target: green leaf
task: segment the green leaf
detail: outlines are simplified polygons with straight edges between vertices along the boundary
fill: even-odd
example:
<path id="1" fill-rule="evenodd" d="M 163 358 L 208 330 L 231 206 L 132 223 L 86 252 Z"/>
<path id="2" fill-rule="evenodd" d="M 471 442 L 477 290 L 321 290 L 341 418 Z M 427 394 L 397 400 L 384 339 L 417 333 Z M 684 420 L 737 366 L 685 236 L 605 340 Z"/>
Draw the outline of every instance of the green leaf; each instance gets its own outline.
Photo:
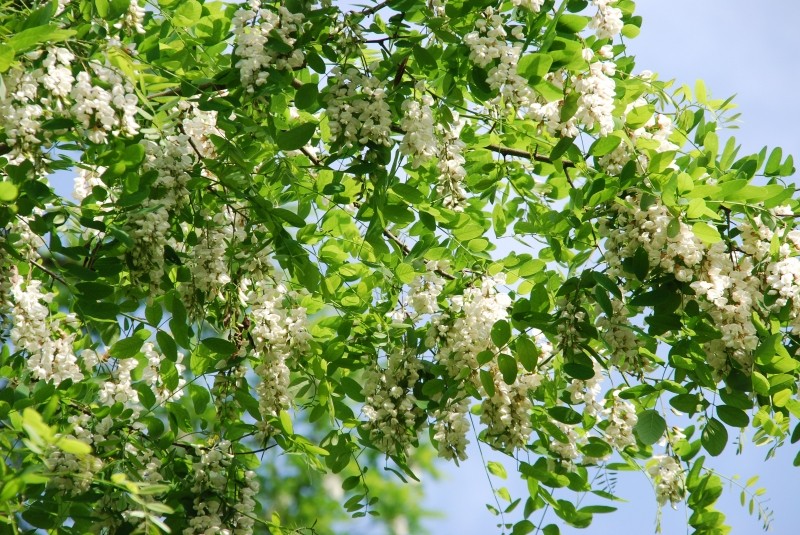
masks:
<path id="1" fill-rule="evenodd" d="M 548 409 L 548 412 L 552 418 L 559 422 L 569 425 L 577 425 L 583 421 L 583 417 L 580 413 L 569 407 L 565 406 L 558 406 Z"/>
<path id="2" fill-rule="evenodd" d="M 207 389 L 197 384 L 191 384 L 189 387 L 189 392 L 196 415 L 203 415 L 211 400 L 210 395 Z"/>
<path id="3" fill-rule="evenodd" d="M 290 129 L 290 130 L 279 133 L 276 141 L 278 146 L 281 150 L 288 151 L 298 150 L 305 146 L 311 139 L 316 131 L 317 125 L 312 122 L 307 122 Z"/>
<path id="4" fill-rule="evenodd" d="M 112 356 L 119 359 L 124 359 L 133 357 L 139 352 L 143 345 L 145 340 L 138 336 L 135 336 L 120 340 L 113 344 L 109 351 Z"/>
<path id="5" fill-rule="evenodd" d="M 174 26 L 181 28 L 191 27 L 199 21 L 202 15 L 202 6 L 197 0 L 183 0 L 178 6 L 176 10 L 172 21 Z"/>
<path id="6" fill-rule="evenodd" d="M 18 189 L 15 185 L 10 182 L 2 181 L 0 184 L 0 202 L 9 202 L 13 201 L 17 198 L 18 194 Z"/>
<path id="7" fill-rule="evenodd" d="M 15 53 L 14 48 L 6 44 L 0 44 L 0 73 L 6 72 L 10 67 L 14 61 Z"/>
<path id="8" fill-rule="evenodd" d="M 5 44 L 14 49 L 17 53 L 26 51 L 41 43 L 52 43 L 67 40 L 77 33 L 75 30 L 68 30 L 62 29 L 55 25 L 49 24 L 50 25 L 39 26 L 27 29 L 13 35 Z"/>
<path id="9" fill-rule="evenodd" d="M 510 385 L 515 382 L 518 372 L 518 368 L 516 360 L 509 355 L 505 354 L 498 355 L 498 368 L 500 369 L 504 382 Z"/>
<path id="10" fill-rule="evenodd" d="M 495 388 L 494 379 L 491 373 L 487 370 L 481 369 L 479 372 L 480 381 L 488 397 L 493 397 L 495 393 Z"/>
<path id="11" fill-rule="evenodd" d="M 766 164 L 765 171 L 766 176 L 779 175 L 781 170 L 782 150 L 780 147 L 776 147 L 771 152 Z"/>
<path id="12" fill-rule="evenodd" d="M 91 446 L 79 440 L 73 438 L 61 437 L 56 444 L 57 447 L 66 453 L 69 453 L 75 455 L 87 455 L 91 453 Z"/>
<path id="13" fill-rule="evenodd" d="M 548 73 L 553 61 L 552 57 L 547 54 L 539 53 L 524 55 L 519 61 L 517 65 L 517 71 L 519 75 L 531 81 L 542 78 Z"/>
<path id="14" fill-rule="evenodd" d="M 610 153 L 619 146 L 623 139 L 615 135 L 607 135 L 596 140 L 589 149 L 589 154 L 595 156 L 602 156 Z"/>
<path id="15" fill-rule="evenodd" d="M 734 427 L 742 428 L 748 426 L 750 421 L 749 417 L 742 409 L 726 405 L 721 405 L 716 408 L 718 417 L 725 423 Z"/>
<path id="16" fill-rule="evenodd" d="M 710 418 L 703 429 L 701 437 L 701 442 L 704 448 L 713 456 L 717 456 L 721 454 L 727 444 L 728 438 L 728 433 L 723 423 L 715 418 Z"/>
<path id="17" fill-rule="evenodd" d="M 644 410 L 637 414 L 637 423 L 634 429 L 636 435 L 643 444 L 650 445 L 656 443 L 664 434 L 666 430 L 666 421 L 656 410 Z"/>
<path id="18" fill-rule="evenodd" d="M 318 100 L 319 92 L 317 85 L 314 83 L 306 83 L 298 89 L 295 95 L 295 105 L 298 109 L 305 110 L 312 112 L 317 110 L 319 106 Z"/>
<path id="19" fill-rule="evenodd" d="M 491 333 L 491 338 L 496 347 L 501 348 L 507 344 L 511 337 L 511 328 L 509 324 L 506 320 L 499 320 L 492 326 Z"/>
<path id="20" fill-rule="evenodd" d="M 518 337 L 515 344 L 516 355 L 519 361 L 526 370 L 532 373 L 536 368 L 539 356 L 539 352 L 537 347 L 531 339 L 525 335 Z"/>
<path id="21" fill-rule="evenodd" d="M 709 245 L 716 243 L 722 240 L 722 239 L 718 231 L 713 227 L 703 222 L 697 222 L 692 227 L 695 236 L 705 243 Z"/>
<path id="22" fill-rule="evenodd" d="M 236 353 L 236 345 L 226 339 L 211 337 L 213 338 L 207 338 L 202 340 L 201 343 L 213 353 L 221 355 L 225 357 L 229 357 Z"/>
<path id="23" fill-rule="evenodd" d="M 506 470 L 502 464 L 498 462 L 492 461 L 487 462 L 487 468 L 490 473 L 503 480 L 507 479 L 507 474 Z"/>

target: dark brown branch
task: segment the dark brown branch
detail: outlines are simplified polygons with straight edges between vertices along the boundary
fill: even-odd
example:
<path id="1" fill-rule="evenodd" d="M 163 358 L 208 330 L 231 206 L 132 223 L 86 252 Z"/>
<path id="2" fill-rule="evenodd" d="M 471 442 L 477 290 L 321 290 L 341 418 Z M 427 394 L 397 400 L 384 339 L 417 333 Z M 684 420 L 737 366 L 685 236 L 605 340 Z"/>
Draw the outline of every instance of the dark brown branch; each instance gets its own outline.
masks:
<path id="1" fill-rule="evenodd" d="M 66 286 L 67 282 L 60 276 L 51 270 L 47 268 L 35 261 L 31 261 L 31 265 L 32 265 L 45 273 L 54 279 Z"/>
<path id="2" fill-rule="evenodd" d="M 390 4 L 392 0 L 385 0 L 375 5 L 370 8 L 365 9 L 357 13 L 363 16 L 369 16 L 374 14 Z"/>
<path id="3" fill-rule="evenodd" d="M 539 162 L 553 164 L 553 160 L 547 156 L 541 155 L 536 152 L 532 153 L 525 150 L 512 148 L 498 145 L 487 145 L 485 148 L 491 151 L 508 156 L 512 156 L 524 158 Z M 562 160 L 563 168 L 575 168 L 575 163 L 568 160 Z"/>

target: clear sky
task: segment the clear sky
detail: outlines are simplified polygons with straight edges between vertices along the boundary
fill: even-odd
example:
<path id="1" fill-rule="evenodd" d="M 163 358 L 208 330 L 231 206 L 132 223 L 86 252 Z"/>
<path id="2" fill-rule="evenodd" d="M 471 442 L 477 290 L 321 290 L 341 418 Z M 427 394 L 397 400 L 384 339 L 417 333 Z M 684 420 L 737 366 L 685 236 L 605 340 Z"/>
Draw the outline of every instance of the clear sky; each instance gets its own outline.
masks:
<path id="1" fill-rule="evenodd" d="M 800 32 L 796 24 L 800 18 L 800 3 L 795 0 L 773 0 L 761 2 L 737 0 L 639 0 L 636 12 L 645 19 L 640 37 L 628 41 L 628 52 L 637 57 L 637 70 L 648 69 L 659 73 L 661 80 L 673 79 L 693 86 L 696 79 L 702 77 L 714 98 L 726 98 L 734 94 L 741 113 L 739 129 L 721 133 L 723 138 L 732 135 L 743 145 L 741 154 L 759 151 L 764 146 L 780 146 L 797 161 L 800 154 L 800 107 L 795 104 L 800 80 Z M 444 517 L 427 522 L 430 530 L 437 535 L 489 535 L 498 533 L 496 518 L 489 513 L 484 504 L 494 502 L 478 451 L 473 446 L 467 465 L 459 469 L 447 468 L 445 481 L 426 483 L 427 505 L 444 513 Z M 756 448 L 750 441 L 753 432 L 746 432 L 744 454 L 737 456 L 731 442 L 721 456 L 709 463 L 725 476 L 739 476 L 744 481 L 754 475 L 760 475 L 759 486 L 766 487 L 765 504 L 775 512 L 771 535 L 791 535 L 800 533 L 800 509 L 796 496 L 796 484 L 800 479 L 800 469 L 792 466 L 794 456 L 800 448 L 787 442 L 778 456 L 765 463 L 766 448 Z M 655 533 L 656 506 L 654 492 L 644 474 L 624 473 L 619 476 L 617 494 L 627 500 L 616 513 L 595 516 L 595 522 L 585 531 L 562 526 L 562 534 L 608 534 L 641 535 Z M 739 490 L 728 485 L 718 506 L 727 516 L 733 535 L 748 535 L 761 533 L 760 521 L 739 504 Z M 685 523 L 689 513 L 683 508 L 673 512 L 668 506 L 664 511 L 662 531 L 665 535 L 689 533 Z M 520 482 L 505 482 L 513 497 L 527 497 L 526 486 Z M 515 467 L 505 460 L 510 473 Z"/>

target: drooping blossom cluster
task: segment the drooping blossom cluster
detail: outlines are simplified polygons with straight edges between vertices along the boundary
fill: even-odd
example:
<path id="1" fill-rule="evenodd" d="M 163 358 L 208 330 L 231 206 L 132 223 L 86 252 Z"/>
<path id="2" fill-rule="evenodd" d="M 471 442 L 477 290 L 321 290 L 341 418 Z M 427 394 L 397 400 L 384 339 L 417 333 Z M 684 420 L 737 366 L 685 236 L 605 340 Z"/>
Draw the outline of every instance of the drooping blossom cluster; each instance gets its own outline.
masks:
<path id="1" fill-rule="evenodd" d="M 363 376 L 364 383 L 363 392 L 367 400 L 362 410 L 368 421 L 366 427 L 374 444 L 382 451 L 391 454 L 405 454 L 417 437 L 416 421 L 425 413 L 416 405 L 416 398 L 412 391 L 418 380 L 422 364 L 413 351 L 397 349 L 389 353 L 385 369 L 375 368 L 367 371 Z"/>
<path id="2" fill-rule="evenodd" d="M 451 125 L 439 125 L 441 140 L 437 167 L 439 174 L 437 192 L 443 200 L 444 206 L 457 211 L 462 210 L 467 197 L 463 184 L 466 174 L 464 166 L 466 161 L 463 155 L 465 144 L 460 138 L 461 130 L 466 122 L 456 117 Z"/>
<path id="3" fill-rule="evenodd" d="M 26 366 L 36 380 L 51 381 L 56 385 L 67 379 L 77 382 L 81 381 L 84 377 L 72 348 L 76 334 L 65 334 L 61 329 L 60 320 L 50 317 L 49 305 L 55 294 L 41 292 L 41 281 L 34 279 L 26 280 L 12 267 L 11 292 L 13 306 L 11 313 L 12 328 L 10 334 L 11 342 L 17 351 L 25 351 L 27 355 Z"/>
<path id="4" fill-rule="evenodd" d="M 469 443 L 467 436 L 471 426 L 467 416 L 469 408 L 469 399 L 462 399 L 449 403 L 446 407 L 435 410 L 432 416 L 435 420 L 433 426 L 438 455 L 445 460 L 463 461 L 467 459 L 466 447 Z"/>
<path id="5" fill-rule="evenodd" d="M 156 349 L 152 343 L 147 342 L 143 345 L 142 352 L 147 363 L 141 373 L 141 381 L 148 385 L 155 395 L 156 404 L 162 404 L 168 401 L 176 401 L 183 396 L 186 383 L 184 376 L 185 367 L 183 364 L 183 354 L 179 352 L 173 365 L 177 376 L 177 385 L 173 388 L 168 387 L 162 375 L 162 366 L 166 357 Z"/>
<path id="6" fill-rule="evenodd" d="M 138 362 L 136 358 L 117 359 L 116 368 L 109 379 L 102 384 L 99 394 L 99 399 L 101 403 L 110 406 L 119 403 L 130 406 L 138 405 L 139 401 L 139 396 L 137 391 L 133 387 L 131 374 L 138 366 Z"/>
<path id="7" fill-rule="evenodd" d="M 595 33 L 599 39 L 612 38 L 620 33 L 623 27 L 622 16 L 622 12 L 619 8 L 613 7 L 617 0 L 592 0 L 592 4 L 597 7 L 597 12 L 589 23 L 589 27 L 595 30 Z"/>
<path id="8" fill-rule="evenodd" d="M 638 140 L 648 141 L 647 148 L 657 153 L 675 150 L 679 148 L 670 138 L 674 129 L 672 120 L 669 116 L 662 113 L 654 113 L 643 126 L 629 132 L 629 136 L 633 147 L 623 142 L 618 145 L 614 150 L 598 159 L 598 164 L 608 173 L 614 175 L 620 174 L 625 164 L 635 158 L 638 172 L 643 173 L 647 170 L 650 159 L 646 150 L 636 150 Z M 626 106 L 625 116 L 638 107 L 647 106 L 647 102 L 643 97 Z"/>
<path id="9" fill-rule="evenodd" d="M 171 213 L 188 202 L 187 184 L 191 177 L 191 173 L 199 157 L 213 157 L 215 153 L 209 136 L 218 134 L 215 113 L 201 110 L 194 104 L 182 107 L 182 116 L 173 133 L 142 141 L 145 151 L 144 170 L 157 172 L 157 178 L 152 186 L 153 194 L 143 202 L 141 208 L 131 214 L 129 222 L 130 232 L 136 245 L 131 252 L 135 275 L 140 277 L 145 275 L 149 278 L 151 292 L 155 292 L 164 270 L 164 247 L 168 245 L 175 246 L 169 237 Z"/>
<path id="10" fill-rule="evenodd" d="M 21 68 L 12 69 L 4 75 L 5 92 L 0 93 L 0 128 L 6 136 L 6 144 L 12 149 L 8 157 L 12 163 L 41 156 L 37 149 L 51 138 L 53 131 L 43 129 L 43 125 L 47 120 L 62 118 L 75 120 L 86 138 L 95 143 L 105 143 L 109 135 L 133 136 L 137 134 L 139 129 L 136 119 L 138 112 L 138 100 L 130 82 L 113 69 L 94 60 L 90 60 L 80 65 L 86 68 L 74 74 L 77 65 L 73 53 L 63 47 L 49 47 L 27 54 Z M 39 60 L 39 65 L 29 65 Z"/>
<path id="11" fill-rule="evenodd" d="M 673 457 L 669 455 L 662 455 L 653 457 L 646 470 L 655 484 L 656 496 L 659 505 L 663 506 L 669 501 L 673 508 L 677 508 L 677 504 L 682 501 L 686 493 L 685 486 L 685 475 L 683 470 L 678 461 Z"/>
<path id="12" fill-rule="evenodd" d="M 311 336 L 307 329 L 306 310 L 300 306 L 285 307 L 285 302 L 296 297 L 290 294 L 283 285 L 265 281 L 251 282 L 245 279 L 240 290 L 240 301 L 248 308 L 251 325 L 251 335 L 254 346 L 252 356 L 257 362 L 254 370 L 261 382 L 255 387 L 262 421 L 257 424 L 263 438 L 268 437 L 274 432 L 269 419 L 279 416 L 280 412 L 288 408 L 291 402 L 291 398 L 289 390 L 290 372 L 286 361 L 296 355 L 302 354 L 308 350 Z"/>
<path id="13" fill-rule="evenodd" d="M 204 306 L 207 301 L 215 298 L 223 286 L 231 282 L 228 264 L 227 251 L 234 235 L 233 224 L 229 212 L 225 211 L 210 217 L 208 213 L 203 213 L 205 225 L 197 230 L 197 242 L 191 249 L 186 265 L 192 276 L 190 283 L 182 286 L 181 290 L 184 295 L 188 313 L 193 317 L 198 317 L 202 315 Z"/>
<path id="14" fill-rule="evenodd" d="M 582 124 L 591 129 L 596 124 L 599 128 L 600 135 L 605 136 L 614 130 L 613 112 L 615 105 L 615 83 L 611 77 L 615 75 L 616 65 L 610 61 L 595 61 L 590 63 L 588 75 L 579 75 L 575 82 L 575 90 L 579 92 L 578 103 L 578 109 L 575 116 Z M 588 61 L 593 58 L 587 57 Z"/>
<path id="15" fill-rule="evenodd" d="M 606 239 L 604 258 L 609 265 L 608 276 L 615 277 L 623 274 L 622 259 L 633 257 L 637 249 L 641 247 L 647 253 L 649 264 L 652 268 L 659 267 L 667 272 L 672 272 L 679 281 L 690 282 L 693 278 L 695 269 L 704 258 L 705 247 L 689 226 L 678 219 L 676 232 L 670 232 L 670 224 L 674 219 L 667 208 L 658 200 L 642 208 L 640 197 L 626 196 L 624 204 L 618 202 L 614 207 L 617 216 L 612 228 L 610 220 L 601 221 L 600 232 Z"/>
<path id="16" fill-rule="evenodd" d="M 417 315 L 432 314 L 438 312 L 440 308 L 437 301 L 438 298 L 444 288 L 445 280 L 436 270 L 447 269 L 447 263 L 443 261 L 429 261 L 426 265 L 426 272 L 415 277 L 409 285 L 408 298 L 409 303 Z"/>
<path id="17" fill-rule="evenodd" d="M 522 448 L 528 443 L 532 430 L 530 411 L 532 407 L 531 399 L 529 394 L 541 384 L 541 375 L 534 373 L 527 373 L 519 364 L 517 376 L 512 384 L 507 384 L 498 368 L 493 365 L 490 369 L 494 386 L 494 395 L 486 395 L 482 403 L 481 422 L 486 425 L 486 432 L 484 436 L 486 443 L 499 450 L 511 453 L 518 448 Z"/>
<path id="18" fill-rule="evenodd" d="M 247 471 L 239 476 L 232 467 L 233 456 L 230 441 L 223 440 L 209 448 L 196 446 L 195 453 L 197 460 L 192 466 L 192 491 L 195 495 L 193 503 L 193 514 L 188 521 L 188 527 L 183 530 L 183 535 L 198 535 L 212 533 L 223 535 L 248 535 L 252 533 L 255 522 L 256 495 L 260 487 L 255 472 Z M 231 499 L 229 487 L 235 481 L 238 491 Z"/>
<path id="19" fill-rule="evenodd" d="M 498 321 L 507 319 L 511 301 L 508 295 L 497 290 L 498 286 L 504 284 L 506 278 L 501 274 L 492 278 L 486 277 L 476 286 L 466 288 L 463 294 L 451 297 L 449 310 L 433 317 L 426 342 L 429 347 L 435 347 L 438 343 L 437 361 L 445 366 L 449 376 L 470 382 L 477 388 L 481 388 L 478 376 L 478 353 L 492 349 L 491 328 Z M 469 404 L 467 399 L 452 400 L 445 406 L 435 411 L 434 431 L 440 456 L 449 459 L 465 460 L 466 434 L 470 427 L 467 415 Z M 507 417 L 506 424 L 511 423 Z M 505 438 L 507 444 L 511 439 Z"/>
<path id="20" fill-rule="evenodd" d="M 701 306 L 712 318 L 716 327 L 721 331 L 722 337 L 703 344 L 709 363 L 714 369 L 724 372 L 727 368 L 727 357 L 731 357 L 747 370 L 752 363 L 752 353 L 758 345 L 759 341 L 758 333 L 752 320 L 753 314 L 762 298 L 760 278 L 753 276 L 754 268 L 751 257 L 744 256 L 737 260 L 729 252 L 724 242 L 717 242 L 708 249 L 697 280 L 691 283 L 692 288 L 700 299 Z"/>
<path id="21" fill-rule="evenodd" d="M 540 12 L 542 6 L 545 0 L 512 0 L 512 4 L 517 7 L 524 8 L 536 13 Z"/>
<path id="22" fill-rule="evenodd" d="M 130 0 L 128 8 L 123 15 L 122 19 L 114 24 L 114 28 L 122 30 L 127 33 L 133 33 L 144 34 L 145 30 L 143 26 L 144 19 L 146 12 L 143 6 L 139 5 L 139 0 Z"/>
<path id="23" fill-rule="evenodd" d="M 636 441 L 633 430 L 638 421 L 636 410 L 634 406 L 626 400 L 619 398 L 619 394 L 616 390 L 612 392 L 611 403 L 611 407 L 603 410 L 608 424 L 604 431 L 606 441 L 613 447 L 618 450 L 622 450 L 629 446 L 636 446 Z"/>
<path id="24" fill-rule="evenodd" d="M 609 361 L 618 371 L 639 375 L 646 371 L 651 371 L 652 365 L 648 358 L 640 353 L 639 349 L 645 346 L 641 337 L 637 335 L 629 319 L 627 310 L 624 301 L 615 297 L 611 299 L 612 315 L 608 316 L 604 314 L 598 316 L 596 322 L 601 337 L 608 347 Z"/>
<path id="25" fill-rule="evenodd" d="M 490 102 L 495 105 L 504 104 L 507 108 L 520 109 L 529 106 L 534 97 L 533 91 L 528 84 L 527 80 L 517 73 L 517 67 L 522 51 L 522 44 L 510 44 L 507 40 L 507 33 L 503 23 L 503 18 L 490 7 L 484 11 L 484 17 L 476 20 L 476 30 L 466 35 L 464 41 L 470 48 L 470 59 L 482 68 L 491 66 L 488 71 L 486 82 L 498 94 Z M 519 42 L 524 41 L 523 26 L 515 26 L 511 32 Z"/>
<path id="26" fill-rule="evenodd" d="M 391 145 L 392 114 L 386 99 L 386 89 L 378 78 L 361 72 L 353 67 L 343 69 L 336 66 L 330 75 L 334 80 L 325 98 L 327 105 L 326 113 L 329 120 L 330 133 L 334 139 L 341 138 L 348 147 L 355 144 L 364 145 L 371 143 L 387 146 Z"/>
<path id="27" fill-rule="evenodd" d="M 404 133 L 399 149 L 401 153 L 411 158 L 412 167 L 416 169 L 427 162 L 437 154 L 438 146 L 434 130 L 434 121 L 431 107 L 434 101 L 430 95 L 424 94 L 419 100 L 413 99 L 405 100 L 402 105 L 403 115 L 400 126 Z"/>
<path id="28" fill-rule="evenodd" d="M 448 311 L 434 317 L 428 335 L 428 346 L 432 347 L 438 342 L 439 348 L 436 359 L 447 368 L 447 373 L 452 377 L 457 377 L 465 370 L 469 372 L 468 377 L 474 384 L 478 385 L 477 371 L 479 367 L 477 356 L 483 351 L 493 349 L 491 330 L 496 321 L 508 319 L 508 309 L 511 305 L 511 298 L 506 294 L 499 291 L 498 287 L 506 282 L 503 274 L 499 274 L 494 277 L 486 277 L 477 285 L 466 288 L 462 295 L 456 295 L 450 298 L 450 307 Z"/>
<path id="29" fill-rule="evenodd" d="M 304 19 L 302 13 L 293 13 L 282 5 L 277 8 L 277 12 L 267 8 L 262 8 L 260 0 L 249 0 L 249 9 L 241 8 L 235 12 L 232 22 L 232 27 L 235 43 L 234 53 L 238 60 L 234 66 L 239 69 L 241 79 L 248 92 L 254 92 L 256 88 L 265 84 L 272 69 L 277 70 L 290 70 L 301 66 L 305 58 L 302 50 L 293 48 Z M 280 40 L 279 44 L 269 43 L 275 39 Z M 292 48 L 291 52 L 282 52 L 287 47 Z"/>

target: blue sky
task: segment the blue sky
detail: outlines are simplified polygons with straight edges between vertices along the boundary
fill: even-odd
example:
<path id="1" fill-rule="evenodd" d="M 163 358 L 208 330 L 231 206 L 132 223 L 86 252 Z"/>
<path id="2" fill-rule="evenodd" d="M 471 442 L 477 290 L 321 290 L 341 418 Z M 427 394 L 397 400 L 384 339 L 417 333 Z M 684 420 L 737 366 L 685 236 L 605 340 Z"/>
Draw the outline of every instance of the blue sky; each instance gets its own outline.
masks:
<path id="1" fill-rule="evenodd" d="M 714 98 L 726 98 L 734 94 L 741 113 L 739 129 L 721 133 L 722 138 L 732 134 L 743 147 L 740 154 L 756 152 L 765 146 L 780 146 L 797 161 L 800 154 L 800 106 L 794 104 L 800 80 L 800 33 L 796 27 L 800 16 L 800 2 L 785 0 L 762 2 L 737 0 L 639 0 L 636 11 L 644 20 L 641 36 L 627 42 L 630 54 L 637 56 L 637 70 L 647 69 L 657 72 L 662 80 L 676 79 L 676 83 L 694 85 L 695 79 L 702 78 Z M 756 448 L 750 441 L 753 432 L 747 432 L 743 438 L 744 454 L 737 456 L 731 443 L 721 457 L 706 462 L 727 477 L 739 476 L 742 482 L 755 475 L 761 476 L 758 485 L 766 488 L 765 503 L 774 513 L 771 535 L 797 534 L 800 516 L 794 485 L 800 479 L 800 469 L 791 465 L 799 445 L 786 444 L 775 458 L 765 463 L 766 448 Z M 426 483 L 427 505 L 444 512 L 444 516 L 427 524 L 435 534 L 481 535 L 499 533 L 496 520 L 483 504 L 493 503 L 492 494 L 477 450 L 473 448 L 468 463 L 459 469 L 447 468 L 445 481 Z M 645 475 L 631 472 L 620 475 L 616 493 L 629 501 L 618 505 L 620 510 L 609 515 L 596 515 L 594 524 L 585 531 L 562 527 L 562 534 L 595 534 L 620 533 L 637 535 L 654 533 L 657 508 L 653 491 Z M 727 516 L 733 535 L 761 533 L 761 523 L 739 504 L 739 491 L 728 484 L 718 506 Z M 668 535 L 688 533 L 686 522 L 689 512 L 682 507 L 675 511 L 665 507 L 662 521 L 662 533 Z M 525 484 L 518 482 L 505 482 L 513 497 L 527 497 Z M 503 461 L 510 473 L 514 465 Z M 500 456 L 489 455 L 492 459 L 503 460 Z"/>

